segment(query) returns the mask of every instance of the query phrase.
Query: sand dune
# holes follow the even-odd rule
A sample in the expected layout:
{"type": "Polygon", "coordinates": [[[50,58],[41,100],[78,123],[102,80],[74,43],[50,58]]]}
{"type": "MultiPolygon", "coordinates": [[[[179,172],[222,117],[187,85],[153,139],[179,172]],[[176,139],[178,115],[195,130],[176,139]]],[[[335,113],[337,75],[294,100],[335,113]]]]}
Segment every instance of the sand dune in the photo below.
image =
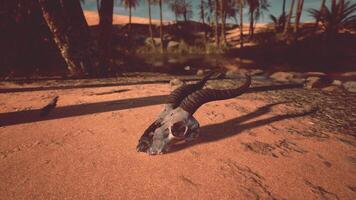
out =
{"type": "MultiPolygon", "coordinates": [[[[84,11],[84,14],[87,21],[90,26],[95,25],[97,25],[99,22],[99,17],[97,12],[93,11],[84,11]]],[[[129,21],[129,17],[124,15],[119,15],[115,14],[113,18],[113,24],[127,24],[129,21]]],[[[132,19],[132,23],[144,24],[148,24],[150,19],[146,18],[133,16],[132,19]]],[[[159,20],[157,19],[152,19],[152,23],[157,24],[159,24],[159,20]]],[[[163,21],[166,23],[169,21],[163,21]]]]}

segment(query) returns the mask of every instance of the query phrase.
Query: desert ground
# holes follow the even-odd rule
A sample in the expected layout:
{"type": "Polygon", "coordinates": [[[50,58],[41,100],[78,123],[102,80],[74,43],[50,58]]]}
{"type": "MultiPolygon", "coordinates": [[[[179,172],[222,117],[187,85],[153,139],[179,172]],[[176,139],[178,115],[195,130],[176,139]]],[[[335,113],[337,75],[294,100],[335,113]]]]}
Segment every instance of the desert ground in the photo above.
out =
{"type": "MultiPolygon", "coordinates": [[[[63,80],[26,83],[2,82],[0,86],[0,199],[351,199],[356,199],[356,141],[352,119],[355,119],[355,95],[347,94],[331,94],[319,91],[300,88],[282,90],[264,89],[260,85],[271,85],[254,79],[251,91],[233,99],[211,102],[202,106],[194,115],[201,125],[200,137],[195,141],[188,143],[178,143],[166,154],[154,156],[136,152],[137,141],[147,127],[155,118],[163,106],[164,99],[173,88],[168,84],[160,82],[148,84],[108,84],[102,80],[85,80],[67,83],[63,80]],[[40,109],[48,103],[55,96],[59,96],[57,107],[46,117],[39,117],[40,109]]],[[[210,87],[219,87],[218,81],[209,81],[210,87]]]]}

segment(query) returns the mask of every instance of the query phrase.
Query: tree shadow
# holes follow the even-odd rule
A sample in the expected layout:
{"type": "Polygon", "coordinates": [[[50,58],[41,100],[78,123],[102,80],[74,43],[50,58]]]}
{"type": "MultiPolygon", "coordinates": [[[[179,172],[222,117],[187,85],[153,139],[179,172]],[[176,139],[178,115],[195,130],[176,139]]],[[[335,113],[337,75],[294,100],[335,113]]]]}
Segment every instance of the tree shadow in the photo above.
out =
{"type": "Polygon", "coordinates": [[[258,117],[271,112],[271,108],[276,105],[285,103],[287,102],[276,103],[267,105],[259,108],[253,112],[230,120],[220,123],[205,126],[200,128],[200,136],[197,140],[190,142],[184,142],[173,144],[169,152],[170,153],[180,151],[191,147],[197,145],[207,143],[216,142],[220,140],[228,138],[240,134],[245,130],[256,128],[262,126],[287,119],[297,118],[309,115],[315,112],[316,108],[305,111],[298,113],[294,113],[281,115],[277,115],[269,118],[246,123],[242,123],[247,121],[258,117]]]}
{"type": "Polygon", "coordinates": [[[27,123],[57,119],[78,116],[86,115],[105,112],[121,110],[140,107],[163,104],[167,96],[165,95],[159,95],[155,96],[143,97],[138,98],[124,99],[109,101],[82,104],[76,105],[72,105],[61,107],[56,107],[48,116],[44,117],[40,117],[41,109],[27,110],[12,112],[4,113],[0,113],[0,126],[6,126],[27,123]]]}
{"type": "MultiPolygon", "coordinates": [[[[6,126],[27,123],[57,119],[78,116],[93,114],[98,113],[114,111],[147,106],[163,104],[168,95],[156,95],[158,96],[140,97],[138,98],[124,99],[92,103],[81,104],[77,105],[72,105],[60,107],[56,107],[48,116],[44,117],[40,117],[41,109],[27,110],[3,113],[0,113],[0,126],[6,126]]],[[[251,87],[246,93],[269,91],[285,89],[300,88],[301,86],[297,84],[288,84],[284,85],[278,85],[251,87]]]]}

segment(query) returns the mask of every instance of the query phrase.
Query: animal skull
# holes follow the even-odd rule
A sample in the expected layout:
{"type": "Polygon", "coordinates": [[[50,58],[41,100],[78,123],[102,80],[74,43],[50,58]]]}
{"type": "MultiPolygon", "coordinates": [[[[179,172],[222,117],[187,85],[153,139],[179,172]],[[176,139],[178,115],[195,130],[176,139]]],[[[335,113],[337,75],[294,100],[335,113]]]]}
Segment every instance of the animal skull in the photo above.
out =
{"type": "Polygon", "coordinates": [[[248,76],[246,82],[241,87],[234,89],[222,90],[206,89],[202,89],[204,85],[212,73],[211,73],[195,84],[185,85],[178,88],[171,93],[168,98],[167,103],[159,115],[156,121],[149,126],[141,137],[137,146],[137,152],[146,152],[151,155],[161,154],[168,151],[170,145],[173,141],[182,140],[189,141],[193,140],[199,136],[199,123],[193,116],[194,112],[202,105],[210,101],[219,100],[235,97],[245,92],[249,87],[252,79],[248,76]]]}

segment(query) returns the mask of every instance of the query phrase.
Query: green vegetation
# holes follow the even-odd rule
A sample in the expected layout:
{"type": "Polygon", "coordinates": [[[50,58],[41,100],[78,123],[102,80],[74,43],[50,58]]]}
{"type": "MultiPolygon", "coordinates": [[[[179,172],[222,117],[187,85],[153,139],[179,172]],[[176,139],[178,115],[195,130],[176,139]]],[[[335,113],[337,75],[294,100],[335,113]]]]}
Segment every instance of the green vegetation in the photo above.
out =
{"type": "Polygon", "coordinates": [[[269,15],[273,23],[261,28],[256,25],[260,17],[268,11],[270,0],[199,0],[199,13],[193,13],[192,4],[190,0],[147,0],[149,24],[136,24],[131,21],[131,10],[141,3],[140,0],[121,0],[122,5],[129,10],[129,24],[124,26],[118,25],[113,25],[113,9],[115,4],[114,0],[97,1],[99,18],[99,25],[90,27],[85,20],[79,0],[38,0],[34,1],[20,0],[4,2],[0,12],[2,16],[0,26],[4,31],[1,36],[4,43],[1,47],[1,75],[12,73],[23,76],[39,73],[55,75],[66,75],[78,77],[89,76],[108,76],[122,72],[137,63],[141,68],[132,68],[136,70],[142,70],[153,63],[146,60],[169,60],[174,58],[193,57],[214,57],[222,54],[225,60],[228,56],[232,60],[236,58],[251,59],[264,66],[275,63],[292,63],[303,61],[319,65],[335,62],[341,59],[350,62],[354,56],[355,48],[350,45],[355,41],[356,3],[342,0],[333,0],[329,7],[325,0],[321,1],[320,9],[312,9],[307,12],[315,18],[315,23],[300,23],[300,19],[303,13],[304,0],[291,0],[290,10],[286,10],[286,0],[283,0],[281,14],[277,16],[269,15]],[[167,4],[176,17],[176,22],[164,22],[165,10],[161,10],[163,4],[167,4]],[[151,4],[157,4],[160,8],[160,19],[158,24],[152,23],[151,4]],[[199,14],[200,22],[190,20],[193,14],[199,14]],[[248,13],[246,21],[243,13],[248,13]]]}

